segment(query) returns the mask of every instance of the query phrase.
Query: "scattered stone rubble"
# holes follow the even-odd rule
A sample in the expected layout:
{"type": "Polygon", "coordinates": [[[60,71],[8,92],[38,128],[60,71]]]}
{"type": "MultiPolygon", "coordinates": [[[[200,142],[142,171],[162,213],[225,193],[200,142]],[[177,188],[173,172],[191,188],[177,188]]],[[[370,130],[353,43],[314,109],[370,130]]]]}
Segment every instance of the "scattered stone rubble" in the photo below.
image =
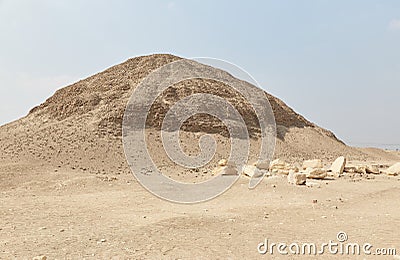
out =
{"type": "Polygon", "coordinates": [[[298,172],[299,170],[296,166],[292,166],[281,159],[277,159],[273,161],[272,161],[269,168],[269,172],[272,174],[281,174],[288,175],[290,170],[295,170],[293,171],[298,172]]]}
{"type": "MultiPolygon", "coordinates": [[[[385,174],[391,176],[395,176],[400,175],[400,162],[389,167],[389,166],[377,164],[369,164],[349,165],[345,157],[340,156],[330,165],[328,167],[324,166],[323,161],[319,159],[307,160],[303,162],[301,168],[288,163],[282,159],[277,159],[271,162],[265,161],[260,161],[253,164],[244,166],[241,171],[242,175],[246,177],[261,176],[265,174],[266,176],[279,175],[286,175],[289,183],[295,185],[306,185],[310,187],[319,185],[308,185],[308,183],[316,183],[308,180],[315,179],[313,180],[335,179],[344,176],[367,176],[366,179],[374,179],[373,174],[385,174]]],[[[230,163],[227,160],[223,159],[218,162],[218,167],[213,170],[213,175],[236,175],[240,173],[234,164],[230,163]]]]}

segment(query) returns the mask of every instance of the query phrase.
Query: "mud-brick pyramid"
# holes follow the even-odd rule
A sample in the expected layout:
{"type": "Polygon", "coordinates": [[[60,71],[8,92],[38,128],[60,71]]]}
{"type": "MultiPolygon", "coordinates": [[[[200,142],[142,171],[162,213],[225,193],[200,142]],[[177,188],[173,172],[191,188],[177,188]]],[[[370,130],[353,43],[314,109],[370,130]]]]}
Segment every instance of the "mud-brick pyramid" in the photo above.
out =
{"type": "MultiPolygon", "coordinates": [[[[167,54],[156,54],[147,56],[136,57],[71,85],[60,89],[42,104],[32,109],[27,116],[21,119],[0,127],[0,131],[5,138],[0,142],[2,154],[0,160],[11,163],[25,161],[69,167],[92,172],[112,172],[125,171],[127,167],[122,147],[121,130],[123,115],[128,101],[133,91],[140,81],[154,70],[168,63],[182,58],[167,54]]],[[[283,102],[270,94],[266,94],[273,109],[276,121],[278,136],[275,157],[285,158],[290,161],[311,158],[325,158],[331,160],[340,155],[357,158],[361,158],[365,156],[362,152],[347,146],[335,137],[333,133],[310,122],[295,112],[283,102]]],[[[240,94],[219,82],[203,82],[199,79],[185,81],[171,87],[161,95],[153,105],[147,123],[150,128],[159,129],[163,118],[170,106],[180,99],[192,94],[202,92],[210,93],[221,96],[231,102],[243,116],[252,134],[259,130],[257,118],[250,106],[240,94]]],[[[184,130],[214,133],[218,132],[224,133],[224,127],[221,122],[212,117],[205,115],[198,115],[187,122],[184,130]]]]}

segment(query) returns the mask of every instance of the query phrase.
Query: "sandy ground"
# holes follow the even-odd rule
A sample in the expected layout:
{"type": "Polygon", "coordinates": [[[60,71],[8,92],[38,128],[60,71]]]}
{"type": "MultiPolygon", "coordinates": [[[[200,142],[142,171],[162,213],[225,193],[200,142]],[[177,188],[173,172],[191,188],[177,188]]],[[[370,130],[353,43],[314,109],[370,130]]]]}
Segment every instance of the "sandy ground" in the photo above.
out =
{"type": "MultiPolygon", "coordinates": [[[[343,178],[333,181],[319,181],[320,187],[292,186],[281,176],[267,178],[254,190],[247,190],[247,178],[242,178],[226,193],[211,201],[193,205],[184,205],[169,203],[153,196],[137,183],[131,174],[122,174],[114,178],[106,175],[95,175],[79,170],[73,170],[39,165],[3,164],[0,168],[0,216],[0,259],[29,259],[43,254],[50,259],[260,259],[290,259],[294,256],[282,256],[277,253],[260,255],[256,247],[267,238],[270,243],[327,243],[331,240],[336,241],[337,232],[343,231],[347,233],[349,242],[363,244],[367,242],[378,248],[397,248],[400,254],[400,212],[398,205],[400,178],[381,175],[371,175],[367,178],[343,178]]],[[[378,256],[336,256],[326,253],[323,258],[337,258],[376,259],[378,256]]],[[[309,259],[322,257],[306,255],[301,258],[309,259]]]]}

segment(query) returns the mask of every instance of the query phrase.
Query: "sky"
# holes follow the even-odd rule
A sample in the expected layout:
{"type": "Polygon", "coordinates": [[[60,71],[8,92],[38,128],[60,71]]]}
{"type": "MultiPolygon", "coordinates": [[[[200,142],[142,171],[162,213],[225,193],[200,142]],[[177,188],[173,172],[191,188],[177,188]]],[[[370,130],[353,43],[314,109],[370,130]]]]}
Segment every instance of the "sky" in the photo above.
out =
{"type": "Polygon", "coordinates": [[[254,77],[264,90],[278,97],[309,120],[332,131],[341,139],[349,144],[365,146],[397,145],[400,149],[400,0],[341,0],[209,1],[123,1],[31,0],[0,0],[0,125],[15,120],[27,114],[31,108],[41,103],[58,89],[136,56],[158,53],[168,53],[188,58],[195,57],[210,57],[229,61],[241,67],[254,77]]]}

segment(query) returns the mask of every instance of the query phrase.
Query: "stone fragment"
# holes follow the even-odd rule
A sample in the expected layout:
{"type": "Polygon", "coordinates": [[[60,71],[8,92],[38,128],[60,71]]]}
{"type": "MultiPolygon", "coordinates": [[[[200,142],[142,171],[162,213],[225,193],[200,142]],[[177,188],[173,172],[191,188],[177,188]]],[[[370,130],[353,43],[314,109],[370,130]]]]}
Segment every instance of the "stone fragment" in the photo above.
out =
{"type": "Polygon", "coordinates": [[[222,159],[218,162],[218,166],[224,167],[222,166],[227,166],[228,163],[226,159],[222,159]]]}
{"type": "Polygon", "coordinates": [[[257,176],[261,176],[261,172],[256,166],[252,165],[247,165],[243,167],[243,174],[246,176],[250,177],[257,176]]]}
{"type": "Polygon", "coordinates": [[[44,255],[40,255],[42,256],[37,256],[32,259],[34,260],[47,260],[47,257],[44,255]]]}
{"type": "Polygon", "coordinates": [[[323,166],[322,160],[318,159],[314,159],[312,160],[308,160],[304,161],[302,166],[303,170],[307,169],[308,168],[322,168],[323,166]]]}
{"type": "Polygon", "coordinates": [[[258,169],[265,170],[269,170],[270,164],[270,162],[265,160],[263,161],[259,161],[254,164],[258,169]]]}
{"type": "Polygon", "coordinates": [[[318,168],[314,169],[312,168],[308,168],[306,171],[306,177],[310,179],[325,179],[323,178],[327,177],[327,171],[324,169],[318,168]]]}
{"type": "Polygon", "coordinates": [[[287,178],[288,178],[288,182],[291,184],[300,185],[302,185],[306,183],[306,174],[293,171],[294,170],[290,170],[290,171],[287,178]]]}
{"type": "Polygon", "coordinates": [[[349,173],[355,173],[366,174],[367,172],[366,168],[368,168],[364,165],[358,165],[356,166],[345,166],[344,171],[344,172],[349,173]]]}
{"type": "Polygon", "coordinates": [[[307,180],[306,182],[306,186],[309,187],[313,187],[320,188],[321,186],[322,185],[318,182],[312,181],[307,180]]]}
{"type": "Polygon", "coordinates": [[[367,168],[365,165],[359,165],[357,166],[356,167],[356,173],[365,174],[367,173],[366,167],[367,168]]]}
{"type": "Polygon", "coordinates": [[[287,164],[284,160],[280,159],[275,159],[277,160],[273,160],[270,164],[269,170],[270,168],[270,170],[277,169],[284,169],[287,165],[287,164]]]}
{"type": "Polygon", "coordinates": [[[396,176],[400,174],[400,162],[397,163],[391,166],[387,169],[384,171],[387,175],[396,176]]]}
{"type": "Polygon", "coordinates": [[[231,175],[238,175],[238,171],[237,171],[236,167],[235,167],[228,165],[226,166],[219,166],[215,168],[212,172],[212,175],[224,175],[222,176],[231,175]]]}
{"type": "Polygon", "coordinates": [[[229,162],[225,159],[221,159],[218,163],[218,166],[212,170],[212,176],[219,175],[238,175],[239,173],[235,164],[231,162],[229,162]]]}
{"type": "Polygon", "coordinates": [[[373,164],[369,164],[371,165],[366,165],[366,173],[375,174],[379,174],[380,172],[379,165],[373,164]]]}
{"type": "Polygon", "coordinates": [[[346,166],[345,165],[344,172],[349,173],[355,173],[356,171],[356,167],[354,166],[346,166]]]}
{"type": "Polygon", "coordinates": [[[343,174],[346,163],[346,158],[342,156],[340,156],[333,162],[330,168],[331,173],[332,171],[333,176],[338,177],[342,175],[343,174]]]}

